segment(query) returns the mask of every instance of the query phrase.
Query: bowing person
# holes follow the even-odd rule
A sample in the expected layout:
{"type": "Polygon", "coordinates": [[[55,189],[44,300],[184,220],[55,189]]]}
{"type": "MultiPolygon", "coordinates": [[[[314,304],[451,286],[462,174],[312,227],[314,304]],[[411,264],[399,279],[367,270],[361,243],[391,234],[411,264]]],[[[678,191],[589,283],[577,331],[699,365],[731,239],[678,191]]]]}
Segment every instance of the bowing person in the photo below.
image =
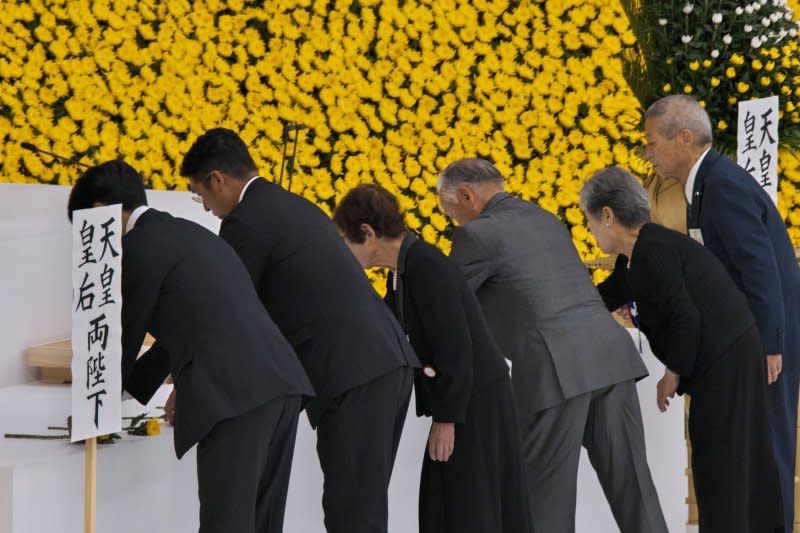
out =
{"type": "Polygon", "coordinates": [[[400,321],[423,365],[415,380],[417,415],[432,417],[432,422],[422,469],[419,506],[420,532],[425,533],[526,533],[531,531],[527,492],[515,407],[507,365],[484,320],[479,304],[459,268],[438,250],[407,231],[396,198],[379,185],[361,185],[350,191],[335,210],[334,220],[348,246],[364,268],[379,266],[391,268],[385,300],[400,321]]]}
{"type": "Polygon", "coordinates": [[[600,171],[584,184],[579,197],[591,231],[604,252],[619,254],[613,274],[598,287],[608,309],[616,309],[629,302],[634,302],[640,329],[649,339],[653,352],[665,365],[665,372],[657,387],[657,404],[663,412],[676,392],[690,394],[689,435],[692,447],[692,467],[699,511],[700,533],[764,533],[783,530],[777,468],[772,450],[767,391],[767,371],[755,320],[748,307],[747,301],[716,257],[689,237],[649,222],[648,195],[637,180],[620,168],[611,167],[600,171]]]}
{"type": "Polygon", "coordinates": [[[394,317],[378,297],[337,232],[329,217],[310,201],[260,177],[245,143],[231,129],[211,129],[195,141],[182,162],[181,174],[190,178],[190,188],[201,197],[204,207],[222,219],[220,236],[232,246],[247,268],[264,307],[293,346],[316,391],[316,398],[306,405],[308,417],[317,434],[317,451],[324,478],[322,502],[327,533],[386,533],[388,526],[388,487],[409,402],[417,358],[394,317]]]}
{"type": "Polygon", "coordinates": [[[177,393],[174,438],[178,459],[196,444],[201,533],[281,533],[301,398],[314,392],[293,350],[263,308],[243,264],[228,245],[202,226],[147,207],[143,181],[134,169],[122,161],[112,161],[88,169],[75,183],[68,201],[69,219],[75,210],[121,203],[124,234],[122,241],[122,375],[124,389],[145,405],[171,372],[177,393]],[[137,356],[147,331],[155,337],[156,343],[137,361],[137,356]]]}

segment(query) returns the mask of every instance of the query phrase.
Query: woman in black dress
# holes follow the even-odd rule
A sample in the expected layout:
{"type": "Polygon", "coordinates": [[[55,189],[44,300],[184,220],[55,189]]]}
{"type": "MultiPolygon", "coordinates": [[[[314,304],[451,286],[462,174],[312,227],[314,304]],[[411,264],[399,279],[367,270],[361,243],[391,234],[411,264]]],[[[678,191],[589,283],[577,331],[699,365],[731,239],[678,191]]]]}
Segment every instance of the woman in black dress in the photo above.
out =
{"type": "Polygon", "coordinates": [[[395,313],[423,365],[423,369],[415,379],[416,414],[433,418],[422,468],[419,507],[420,533],[527,533],[531,531],[528,501],[516,414],[507,363],[488,329],[476,298],[459,269],[437,249],[407,231],[396,197],[377,185],[362,185],[350,191],[338,205],[334,218],[348,245],[364,268],[378,266],[390,268],[385,300],[395,313]]]}
{"type": "Polygon", "coordinates": [[[608,309],[615,310],[631,305],[634,321],[649,340],[654,354],[665,364],[665,373],[657,386],[657,404],[663,412],[676,392],[690,395],[689,432],[692,448],[692,464],[701,533],[769,533],[776,531],[782,520],[777,468],[774,460],[768,412],[766,364],[754,318],[744,297],[719,261],[699,243],[678,232],[650,223],[647,193],[633,176],[616,166],[599,171],[585,183],[579,197],[592,233],[603,252],[619,254],[613,274],[598,287],[608,309]]]}

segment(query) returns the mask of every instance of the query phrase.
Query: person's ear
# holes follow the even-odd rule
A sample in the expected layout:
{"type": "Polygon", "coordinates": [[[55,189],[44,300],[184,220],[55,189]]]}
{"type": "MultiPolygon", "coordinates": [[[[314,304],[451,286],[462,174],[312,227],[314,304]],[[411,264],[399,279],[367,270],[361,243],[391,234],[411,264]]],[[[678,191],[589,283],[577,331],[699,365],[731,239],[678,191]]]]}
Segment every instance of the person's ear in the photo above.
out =
{"type": "Polygon", "coordinates": [[[359,228],[362,233],[367,241],[376,238],[376,235],[373,229],[369,224],[363,223],[359,228]]]}
{"type": "Polygon", "coordinates": [[[606,227],[610,227],[610,226],[614,221],[614,214],[612,209],[608,206],[604,206],[601,211],[601,215],[600,217],[601,221],[606,227]]]}
{"type": "Polygon", "coordinates": [[[687,151],[694,143],[694,134],[688,129],[684,128],[679,131],[678,136],[679,141],[682,149],[687,151]]]}
{"type": "Polygon", "coordinates": [[[468,186],[464,185],[459,185],[456,190],[456,197],[458,201],[469,204],[474,196],[473,192],[468,186]]]}

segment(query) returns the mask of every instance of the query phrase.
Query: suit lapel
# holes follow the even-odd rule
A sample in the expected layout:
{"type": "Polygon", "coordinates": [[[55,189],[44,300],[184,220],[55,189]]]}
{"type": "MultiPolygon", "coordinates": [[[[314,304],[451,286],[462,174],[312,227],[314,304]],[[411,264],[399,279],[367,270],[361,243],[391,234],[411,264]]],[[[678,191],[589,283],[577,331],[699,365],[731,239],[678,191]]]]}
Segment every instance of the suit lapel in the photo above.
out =
{"type": "Polygon", "coordinates": [[[705,157],[699,168],[696,176],[692,193],[692,200],[691,205],[687,207],[687,228],[695,228],[699,227],[700,217],[704,192],[705,180],[708,173],[711,168],[720,156],[717,151],[711,148],[705,157]]]}

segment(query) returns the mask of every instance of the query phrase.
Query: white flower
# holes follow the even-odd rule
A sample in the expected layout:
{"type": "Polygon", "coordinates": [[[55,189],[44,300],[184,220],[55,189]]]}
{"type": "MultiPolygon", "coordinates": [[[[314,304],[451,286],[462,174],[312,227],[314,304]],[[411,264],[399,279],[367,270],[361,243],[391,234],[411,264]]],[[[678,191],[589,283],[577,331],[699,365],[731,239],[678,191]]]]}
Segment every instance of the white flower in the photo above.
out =
{"type": "Polygon", "coordinates": [[[750,33],[753,29],[753,28],[750,24],[744,26],[744,30],[746,33],[750,33]]]}
{"type": "Polygon", "coordinates": [[[791,12],[787,11],[784,15],[784,19],[787,21],[791,21],[793,20],[793,16],[791,12]]]}
{"type": "Polygon", "coordinates": [[[770,16],[770,20],[773,22],[776,22],[780,20],[781,20],[782,16],[780,12],[776,11],[777,12],[773,12],[770,16]]]}
{"type": "Polygon", "coordinates": [[[720,13],[714,13],[712,17],[712,22],[715,24],[719,24],[721,23],[723,19],[723,15],[720,13]]]}
{"type": "Polygon", "coordinates": [[[658,24],[661,26],[665,26],[667,23],[668,22],[666,18],[659,18],[658,20],[658,24]]]}
{"type": "Polygon", "coordinates": [[[715,59],[719,57],[720,53],[719,50],[715,50],[717,49],[713,50],[712,51],[710,55],[711,55],[711,57],[715,59]]]}
{"type": "Polygon", "coordinates": [[[798,34],[798,30],[795,28],[791,28],[789,31],[789,36],[793,38],[797,36],[798,34]]]}
{"type": "Polygon", "coordinates": [[[691,42],[692,38],[692,36],[688,35],[683,35],[681,38],[682,43],[684,44],[688,44],[691,42]]]}
{"type": "Polygon", "coordinates": [[[687,3],[683,8],[683,13],[687,15],[688,15],[692,12],[694,7],[693,4],[689,3],[687,3]]]}
{"type": "Polygon", "coordinates": [[[726,34],[722,39],[724,44],[726,45],[730,45],[732,42],[732,37],[730,34],[726,34]]]}
{"type": "Polygon", "coordinates": [[[760,39],[757,35],[756,37],[753,37],[751,41],[751,47],[754,48],[759,48],[761,45],[762,44],[760,39]]]}
{"type": "Polygon", "coordinates": [[[735,10],[736,15],[741,15],[744,13],[744,9],[741,7],[737,7],[735,10]]]}
{"type": "Polygon", "coordinates": [[[769,26],[771,21],[770,20],[768,17],[766,17],[761,20],[761,24],[762,26],[767,27],[769,26]]]}
{"type": "Polygon", "coordinates": [[[746,7],[745,5],[744,11],[748,14],[752,14],[753,10],[752,6],[751,5],[747,5],[746,7]]]}

